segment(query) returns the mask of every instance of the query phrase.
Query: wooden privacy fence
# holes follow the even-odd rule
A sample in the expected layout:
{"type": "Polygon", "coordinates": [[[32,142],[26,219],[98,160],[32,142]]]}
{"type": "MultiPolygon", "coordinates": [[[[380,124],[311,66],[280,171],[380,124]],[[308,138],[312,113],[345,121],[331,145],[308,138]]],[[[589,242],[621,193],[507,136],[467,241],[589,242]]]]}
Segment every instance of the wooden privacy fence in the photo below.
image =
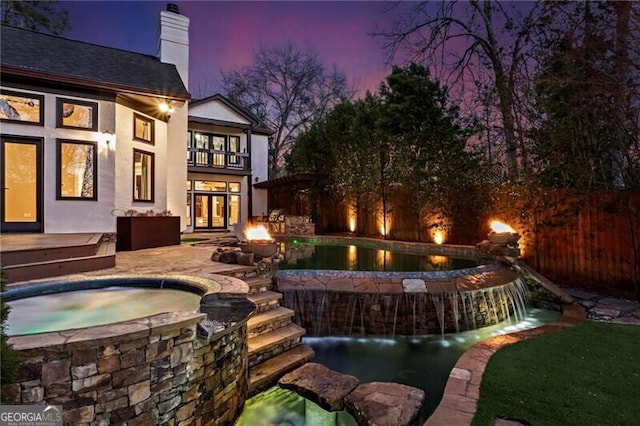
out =
{"type": "MultiPolygon", "coordinates": [[[[539,271],[559,283],[578,287],[595,289],[626,296],[640,297],[640,191],[616,191],[584,193],[577,193],[565,190],[544,190],[528,191],[512,187],[486,194],[493,199],[488,207],[475,209],[471,206],[458,209],[462,213],[448,223],[446,243],[475,244],[486,238],[491,220],[498,219],[509,224],[522,235],[520,243],[524,260],[539,271]]],[[[389,195],[387,207],[390,224],[387,238],[410,241],[432,242],[431,224],[437,222],[435,213],[430,220],[420,217],[401,193],[389,195]]],[[[349,232],[347,204],[327,195],[321,195],[316,203],[317,227],[319,232],[349,232]]],[[[357,215],[357,234],[364,236],[381,236],[381,206],[361,208],[357,215]]]]}

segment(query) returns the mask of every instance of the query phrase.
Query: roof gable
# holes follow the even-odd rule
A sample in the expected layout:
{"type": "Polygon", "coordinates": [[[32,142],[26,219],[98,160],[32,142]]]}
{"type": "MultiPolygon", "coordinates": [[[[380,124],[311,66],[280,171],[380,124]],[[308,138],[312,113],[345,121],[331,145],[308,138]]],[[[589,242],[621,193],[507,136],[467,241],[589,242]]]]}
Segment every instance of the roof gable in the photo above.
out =
{"type": "Polygon", "coordinates": [[[237,123],[252,126],[256,126],[259,124],[257,118],[247,111],[229,100],[220,94],[217,94],[206,98],[194,101],[189,104],[189,116],[209,119],[213,119],[233,123],[237,123]]]}
{"type": "Polygon", "coordinates": [[[15,75],[66,83],[87,87],[99,87],[119,92],[157,95],[187,100],[190,96],[179,75],[175,65],[163,63],[156,57],[82,42],[3,25],[1,29],[0,58],[3,75],[15,75]]]}

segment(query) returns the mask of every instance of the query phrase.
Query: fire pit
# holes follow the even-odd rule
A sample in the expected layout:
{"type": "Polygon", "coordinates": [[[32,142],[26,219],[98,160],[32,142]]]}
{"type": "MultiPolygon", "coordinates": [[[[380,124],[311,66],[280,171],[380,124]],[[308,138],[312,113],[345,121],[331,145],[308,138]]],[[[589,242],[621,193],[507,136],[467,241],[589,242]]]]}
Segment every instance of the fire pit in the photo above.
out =
{"type": "Polygon", "coordinates": [[[274,239],[270,235],[265,227],[261,225],[255,226],[250,225],[244,229],[245,240],[239,243],[242,252],[247,253],[251,253],[261,257],[269,257],[277,255],[278,246],[274,239]]]}
{"type": "Polygon", "coordinates": [[[508,225],[495,220],[491,224],[492,231],[488,234],[488,239],[481,242],[477,246],[480,251],[492,254],[512,257],[516,258],[520,256],[520,251],[518,243],[520,236],[513,228],[508,225]]]}
{"type": "Polygon", "coordinates": [[[488,235],[489,240],[492,244],[512,246],[516,246],[520,236],[513,228],[506,224],[500,222],[496,220],[491,222],[491,227],[492,231],[488,235]]]}

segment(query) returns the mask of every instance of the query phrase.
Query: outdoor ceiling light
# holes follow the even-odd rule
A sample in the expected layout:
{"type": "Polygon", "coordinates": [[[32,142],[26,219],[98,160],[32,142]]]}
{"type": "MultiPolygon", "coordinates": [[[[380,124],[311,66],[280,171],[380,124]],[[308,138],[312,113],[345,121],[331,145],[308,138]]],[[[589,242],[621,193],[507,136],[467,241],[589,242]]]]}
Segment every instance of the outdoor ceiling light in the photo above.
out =
{"type": "Polygon", "coordinates": [[[170,114],[174,112],[175,110],[172,105],[170,101],[161,101],[158,107],[161,113],[170,114]]]}

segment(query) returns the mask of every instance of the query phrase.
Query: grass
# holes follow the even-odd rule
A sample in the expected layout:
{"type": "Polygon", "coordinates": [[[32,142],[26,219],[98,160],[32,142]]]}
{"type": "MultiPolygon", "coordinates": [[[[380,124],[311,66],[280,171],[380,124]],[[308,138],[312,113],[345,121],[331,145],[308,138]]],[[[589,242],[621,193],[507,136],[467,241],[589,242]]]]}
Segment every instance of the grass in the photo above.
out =
{"type": "Polygon", "coordinates": [[[526,340],[500,349],[489,361],[482,380],[478,409],[472,425],[492,425],[496,416],[532,425],[617,425],[640,425],[640,326],[615,324],[587,321],[570,329],[526,340]]]}
{"type": "Polygon", "coordinates": [[[181,244],[191,243],[194,242],[206,241],[208,239],[206,238],[185,238],[181,239],[181,244]]]}

